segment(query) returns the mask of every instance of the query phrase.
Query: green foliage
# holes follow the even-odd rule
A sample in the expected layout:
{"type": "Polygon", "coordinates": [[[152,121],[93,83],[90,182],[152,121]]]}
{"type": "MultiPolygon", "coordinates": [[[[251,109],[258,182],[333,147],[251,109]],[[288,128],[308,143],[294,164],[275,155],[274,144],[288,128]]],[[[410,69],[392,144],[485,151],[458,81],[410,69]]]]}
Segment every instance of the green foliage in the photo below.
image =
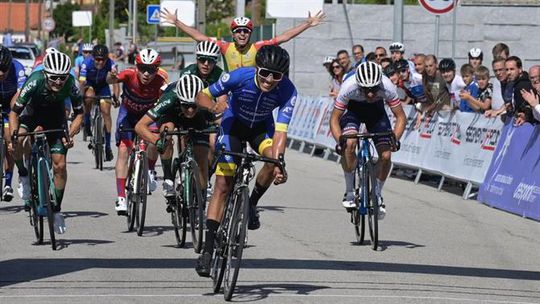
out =
{"type": "Polygon", "coordinates": [[[80,6],[76,4],[71,4],[71,2],[67,2],[67,3],[57,6],[53,13],[53,19],[55,20],[56,24],[55,30],[51,33],[55,35],[67,37],[73,36],[76,33],[77,29],[72,26],[72,12],[80,9],[80,6]]]}
{"type": "Polygon", "coordinates": [[[235,12],[235,1],[231,0],[207,0],[206,4],[207,8],[206,19],[208,25],[212,24],[216,25],[221,23],[222,19],[233,16],[235,12]]]}

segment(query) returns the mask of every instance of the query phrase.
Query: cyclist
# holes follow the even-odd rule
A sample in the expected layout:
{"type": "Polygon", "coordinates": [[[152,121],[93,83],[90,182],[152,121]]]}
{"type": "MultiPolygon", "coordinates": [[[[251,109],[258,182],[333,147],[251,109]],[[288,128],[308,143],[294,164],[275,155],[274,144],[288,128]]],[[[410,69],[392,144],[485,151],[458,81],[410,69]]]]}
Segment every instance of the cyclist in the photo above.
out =
{"type": "MultiPolygon", "coordinates": [[[[116,125],[116,144],[118,148],[118,156],[115,168],[118,199],[117,199],[115,208],[119,215],[126,215],[127,207],[125,196],[125,183],[128,169],[127,164],[129,152],[134,144],[134,132],[119,132],[120,125],[126,128],[133,128],[148,110],[152,108],[161,95],[162,90],[168,82],[168,76],[166,72],[159,67],[161,63],[161,58],[158,52],[152,49],[147,48],[140,51],[136,58],[136,66],[125,70],[119,73],[114,69],[110,71],[107,77],[108,84],[123,83],[122,98],[116,125]]],[[[148,153],[149,171],[149,185],[150,191],[154,191],[157,187],[155,164],[157,160],[157,153],[155,145],[152,142],[147,149],[148,153]]]]}
{"type": "MultiPolygon", "coordinates": [[[[139,121],[136,126],[137,133],[144,139],[155,144],[164,164],[163,168],[164,174],[163,193],[165,197],[173,197],[175,194],[173,183],[173,173],[171,169],[171,160],[173,152],[173,146],[171,138],[161,140],[158,134],[151,132],[150,125],[157,121],[160,126],[160,132],[165,129],[172,130],[176,127],[180,129],[191,129],[202,130],[208,128],[216,119],[214,115],[207,111],[197,109],[195,102],[195,97],[205,86],[202,80],[198,77],[192,74],[181,76],[179,80],[170,84],[164,92],[155,107],[150,110],[139,121]]],[[[209,135],[195,134],[193,138],[194,150],[194,156],[199,168],[199,174],[201,189],[203,189],[203,197],[206,198],[206,192],[208,173],[209,135]]],[[[167,211],[171,211],[168,206],[167,211]]]]}
{"type": "Polygon", "coordinates": [[[70,97],[75,117],[69,129],[69,138],[65,139],[63,134],[48,134],[47,139],[49,144],[54,174],[54,186],[56,200],[54,225],[56,233],[64,233],[66,229],[63,216],[60,212],[67,179],[66,159],[67,149],[73,146],[73,138],[80,128],[83,114],[80,93],[74,77],[70,75],[71,63],[69,56],[57,51],[47,53],[44,59],[44,70],[32,73],[22,88],[21,93],[14,105],[10,114],[10,132],[13,136],[15,143],[10,140],[9,147],[14,153],[15,161],[19,171],[20,181],[19,189],[22,200],[27,200],[30,196],[30,180],[23,160],[23,156],[28,159],[30,151],[23,149],[24,137],[17,137],[17,134],[22,134],[40,128],[45,129],[64,129],[67,123],[64,113],[64,100],[70,97]]]}
{"type": "MultiPolygon", "coordinates": [[[[286,76],[290,60],[287,51],[278,46],[262,46],[256,56],[256,68],[252,67],[241,68],[222,76],[218,82],[207,88],[197,95],[197,105],[214,113],[220,113],[224,111],[218,144],[227,150],[237,152],[242,152],[242,141],[246,141],[263,156],[275,158],[285,151],[288,124],[291,118],[297,94],[295,86],[286,76]],[[219,99],[215,104],[211,99],[224,94],[229,94],[228,103],[219,99]],[[272,112],[278,107],[277,121],[275,125],[272,112]]],[[[196,268],[197,273],[201,276],[209,276],[211,259],[216,232],[220,224],[226,198],[232,186],[232,181],[236,165],[231,157],[221,156],[218,161],[214,191],[209,204],[207,219],[207,229],[203,253],[199,257],[196,268]]],[[[278,168],[271,164],[265,163],[257,176],[255,186],[250,197],[250,217],[247,229],[258,229],[260,224],[256,208],[258,201],[273,181],[277,184],[286,182],[286,178],[278,168]]]]}
{"type": "MultiPolygon", "coordinates": [[[[357,161],[356,155],[357,139],[350,139],[344,142],[340,141],[340,136],[344,134],[354,134],[359,132],[360,123],[365,123],[368,132],[374,133],[392,131],[392,127],[385,110],[384,103],[388,105],[396,118],[394,133],[398,142],[404,132],[406,121],[406,117],[396,91],[396,87],[387,77],[383,75],[381,66],[373,62],[364,62],[357,67],[355,77],[351,77],[344,82],[336,99],[330,120],[331,131],[337,143],[336,152],[343,155],[341,163],[344,172],[346,184],[346,191],[343,201],[343,206],[348,209],[355,207],[354,200],[354,173],[357,161]]],[[[375,190],[377,195],[381,200],[379,204],[379,219],[384,218],[386,211],[382,200],[381,193],[383,186],[391,166],[391,146],[389,137],[378,137],[374,139],[378,156],[376,172],[377,172],[375,190]]]]}
{"type": "MultiPolygon", "coordinates": [[[[97,45],[93,47],[92,56],[87,57],[82,64],[79,79],[84,98],[85,111],[84,128],[86,135],[91,136],[91,121],[90,114],[96,95],[101,96],[111,96],[110,86],[107,82],[107,76],[110,71],[116,69],[114,62],[108,58],[109,50],[105,45],[97,45]]],[[[111,131],[112,127],[111,110],[111,103],[107,102],[100,102],[99,104],[103,119],[105,130],[105,161],[109,161],[113,160],[113,153],[111,147],[111,131]]],[[[112,102],[116,105],[116,98],[119,92],[119,84],[113,84],[112,102]]]]}
{"type": "Polygon", "coordinates": [[[290,29],[270,40],[263,40],[252,43],[250,41],[253,25],[252,21],[246,17],[235,17],[231,23],[230,28],[234,42],[227,42],[208,37],[194,28],[188,26],[184,23],[176,18],[176,15],[164,9],[161,13],[166,22],[174,25],[184,32],[189,36],[197,41],[206,41],[210,40],[216,42],[220,48],[225,64],[225,70],[230,72],[241,67],[255,66],[255,56],[258,50],[264,45],[278,45],[286,42],[297,36],[309,28],[321,24],[326,15],[320,11],[314,16],[309,13],[306,21],[290,29]]]}
{"type": "MultiPolygon", "coordinates": [[[[12,57],[10,50],[6,47],[0,45],[0,99],[2,106],[1,111],[7,114],[9,113],[12,105],[18,97],[23,86],[26,80],[25,69],[23,65],[12,57]]],[[[5,172],[5,183],[2,195],[4,201],[11,201],[13,197],[12,179],[13,175],[14,162],[12,154],[9,152],[5,154],[5,159],[0,160],[2,166],[4,166],[5,172]]],[[[9,139],[9,120],[8,116],[4,116],[2,121],[3,125],[4,138],[7,142],[9,139]]]]}
{"type": "Polygon", "coordinates": [[[77,79],[80,76],[81,66],[82,65],[86,58],[90,57],[92,55],[93,45],[90,43],[84,43],[82,47],[82,54],[76,57],[74,61],[74,66],[77,79]]]}

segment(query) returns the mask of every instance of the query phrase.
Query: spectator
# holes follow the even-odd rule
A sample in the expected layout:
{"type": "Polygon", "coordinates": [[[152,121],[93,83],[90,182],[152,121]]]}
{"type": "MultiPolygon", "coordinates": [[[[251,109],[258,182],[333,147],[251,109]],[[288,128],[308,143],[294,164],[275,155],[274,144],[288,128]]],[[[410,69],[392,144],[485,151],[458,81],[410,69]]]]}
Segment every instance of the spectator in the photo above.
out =
{"type": "Polygon", "coordinates": [[[502,57],[500,58],[507,59],[510,55],[510,51],[509,46],[503,43],[498,43],[493,47],[492,52],[493,58],[497,58],[502,57]]]}
{"type": "Polygon", "coordinates": [[[331,63],[331,70],[329,71],[332,78],[332,82],[331,86],[330,93],[329,95],[334,98],[336,98],[339,92],[340,87],[343,82],[345,74],[345,70],[344,68],[340,63],[338,59],[334,59],[331,63]]]}
{"type": "Polygon", "coordinates": [[[513,82],[513,98],[512,105],[506,104],[507,112],[509,108],[514,112],[516,119],[515,125],[519,126],[526,122],[533,122],[534,120],[531,107],[529,105],[524,99],[521,93],[522,90],[528,91],[532,91],[533,89],[532,85],[527,73],[523,72],[521,59],[516,56],[510,56],[505,60],[505,65],[508,76],[508,80],[513,82]]]}
{"type": "MultiPolygon", "coordinates": [[[[386,57],[385,57],[378,61],[380,61],[381,62],[377,62],[382,66],[383,69],[390,65],[392,62],[390,58],[386,57]]],[[[378,56],[377,59],[379,59],[378,56]]]]}
{"type": "Polygon", "coordinates": [[[345,68],[345,72],[348,72],[353,70],[354,68],[351,62],[349,54],[346,50],[339,50],[337,54],[337,59],[338,59],[341,66],[345,68]]]}
{"type": "Polygon", "coordinates": [[[473,49],[469,50],[468,56],[469,60],[469,64],[475,69],[482,64],[483,60],[483,52],[478,48],[471,48],[473,49]]]}
{"type": "Polygon", "coordinates": [[[422,83],[422,75],[415,72],[413,73],[410,72],[408,61],[404,59],[402,59],[393,63],[397,72],[398,72],[400,77],[400,81],[398,87],[402,88],[406,94],[409,98],[405,98],[405,103],[425,103],[426,100],[422,83]]]}
{"type": "Polygon", "coordinates": [[[377,46],[375,50],[375,54],[377,58],[377,63],[381,64],[381,60],[384,58],[387,58],[387,52],[385,48],[381,46],[377,46]]]}
{"type": "Polygon", "coordinates": [[[371,61],[377,63],[377,59],[375,53],[373,52],[371,52],[367,54],[365,58],[366,61],[371,61]]]}
{"type": "Polygon", "coordinates": [[[424,62],[425,66],[424,73],[422,74],[422,78],[426,99],[426,103],[418,110],[425,112],[429,115],[433,112],[443,109],[450,109],[450,96],[444,79],[438,69],[438,62],[435,55],[427,55],[424,62]]]}
{"type": "Polygon", "coordinates": [[[394,64],[388,64],[387,66],[383,68],[383,73],[391,80],[393,84],[397,86],[399,83],[400,78],[399,77],[399,73],[396,71],[395,66],[394,64]]]}
{"type": "Polygon", "coordinates": [[[113,45],[115,46],[115,51],[114,56],[115,54],[115,61],[119,62],[123,62],[125,61],[126,55],[123,47],[121,42],[117,42],[113,45]]]}
{"type": "MultiPolygon", "coordinates": [[[[404,45],[402,43],[398,42],[393,42],[389,47],[390,52],[391,54],[391,58],[393,62],[396,62],[402,59],[405,59],[404,55],[405,49],[404,45]]],[[[414,63],[409,60],[406,61],[408,61],[410,73],[415,73],[415,68],[414,63]]]]}
{"type": "Polygon", "coordinates": [[[530,90],[528,91],[524,89],[521,90],[521,94],[523,98],[532,107],[533,111],[533,116],[536,121],[540,121],[540,96],[539,98],[540,90],[540,65],[534,65],[529,70],[529,78],[535,90],[530,90]]]}
{"type": "MultiPolygon", "coordinates": [[[[488,82],[490,77],[489,73],[489,69],[486,67],[481,65],[476,68],[474,75],[474,79],[478,86],[478,98],[475,98],[473,95],[466,91],[461,93],[460,97],[465,100],[470,108],[476,112],[482,113],[487,110],[491,109],[492,93],[492,84],[488,82]]],[[[465,83],[467,83],[466,77],[461,73],[465,83]]]]}
{"type": "Polygon", "coordinates": [[[138,53],[138,48],[136,44],[132,43],[129,48],[127,56],[128,62],[128,64],[135,65],[135,59],[138,53]]]}
{"type": "Polygon", "coordinates": [[[426,55],[419,53],[421,54],[416,54],[414,60],[415,70],[417,73],[422,75],[424,73],[425,69],[425,61],[426,55]]]}
{"type": "Polygon", "coordinates": [[[466,86],[461,76],[456,75],[456,67],[455,63],[452,59],[446,58],[439,63],[439,70],[444,80],[445,80],[447,89],[450,95],[450,103],[451,109],[455,109],[459,108],[458,99],[459,101],[459,94],[466,86]]]}
{"type": "Polygon", "coordinates": [[[354,45],[352,49],[353,57],[355,62],[355,66],[359,65],[362,61],[363,63],[364,52],[364,48],[362,45],[358,44],[356,45],[354,45]]]}
{"type": "Polygon", "coordinates": [[[469,100],[478,98],[479,94],[478,84],[476,82],[474,78],[474,69],[472,65],[468,64],[463,64],[460,70],[461,76],[465,85],[465,87],[460,91],[459,95],[460,99],[459,110],[463,112],[476,112],[473,108],[469,106],[469,100]]]}
{"type": "Polygon", "coordinates": [[[505,59],[500,57],[493,60],[492,64],[492,68],[495,75],[495,78],[491,80],[493,87],[493,93],[492,100],[491,109],[485,112],[486,117],[495,117],[505,112],[505,102],[503,96],[503,88],[506,87],[507,79],[507,75],[505,67],[505,59]]]}
{"type": "Polygon", "coordinates": [[[10,28],[8,31],[7,27],[4,32],[3,40],[2,41],[2,45],[6,47],[12,47],[13,45],[12,31],[10,28]]]}
{"type": "Polygon", "coordinates": [[[333,60],[335,60],[335,57],[331,56],[325,56],[324,60],[323,61],[323,65],[328,72],[331,73],[331,65],[333,60]]]}

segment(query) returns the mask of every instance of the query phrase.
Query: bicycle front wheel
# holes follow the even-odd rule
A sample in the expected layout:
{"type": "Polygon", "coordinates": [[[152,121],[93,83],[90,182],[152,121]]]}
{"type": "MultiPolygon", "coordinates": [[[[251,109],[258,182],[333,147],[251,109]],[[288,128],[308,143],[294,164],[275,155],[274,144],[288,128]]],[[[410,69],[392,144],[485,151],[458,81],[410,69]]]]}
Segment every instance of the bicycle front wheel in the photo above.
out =
{"type": "MultiPolygon", "coordinates": [[[[184,205],[182,201],[182,197],[181,193],[176,192],[174,199],[169,199],[168,203],[170,203],[172,224],[173,224],[177,246],[180,248],[184,247],[186,238],[187,230],[187,219],[184,215],[184,205]]],[[[182,181],[176,177],[180,175],[178,163],[178,159],[175,159],[174,162],[173,178],[174,184],[174,189],[177,191],[182,189],[182,185],[178,183],[182,181]]]]}
{"type": "Polygon", "coordinates": [[[191,234],[194,250],[196,253],[200,253],[203,243],[204,221],[204,208],[205,202],[203,199],[200,185],[198,167],[194,161],[190,166],[191,169],[189,174],[187,175],[187,179],[184,183],[184,196],[189,216],[191,234]]]}
{"type": "Polygon", "coordinates": [[[136,228],[137,210],[136,195],[134,190],[135,188],[136,177],[135,164],[135,155],[132,151],[129,158],[129,164],[125,187],[126,191],[127,215],[127,225],[128,231],[132,231],[136,228]]]}
{"type": "Polygon", "coordinates": [[[51,197],[50,188],[50,182],[48,171],[48,167],[44,159],[40,159],[38,162],[38,180],[39,198],[41,206],[46,207],[47,211],[47,219],[50,235],[51,244],[52,250],[56,250],[56,242],[54,228],[54,215],[51,197]]]}
{"type": "Polygon", "coordinates": [[[369,181],[365,189],[367,193],[367,198],[366,202],[367,210],[368,224],[371,241],[371,246],[373,250],[377,250],[378,246],[378,205],[377,196],[375,190],[376,181],[374,164],[371,161],[366,163],[364,170],[368,172],[365,177],[369,181]]]}
{"type": "Polygon", "coordinates": [[[148,165],[146,155],[144,152],[140,152],[141,156],[136,165],[138,176],[137,180],[138,184],[136,188],[137,190],[137,203],[138,207],[137,214],[137,219],[138,225],[137,232],[138,236],[142,236],[144,228],[146,212],[146,207],[148,188],[148,165]]]}
{"type": "Polygon", "coordinates": [[[103,128],[102,117],[98,114],[95,119],[94,125],[93,136],[94,136],[93,141],[94,152],[95,162],[96,169],[103,170],[103,158],[104,154],[103,147],[103,128]]]}
{"type": "Polygon", "coordinates": [[[249,213],[249,190],[247,185],[236,190],[236,192],[233,196],[233,214],[230,220],[228,237],[227,256],[227,262],[224,278],[224,297],[226,301],[230,301],[234,292],[239,272],[247,231],[247,225],[249,213]]]}

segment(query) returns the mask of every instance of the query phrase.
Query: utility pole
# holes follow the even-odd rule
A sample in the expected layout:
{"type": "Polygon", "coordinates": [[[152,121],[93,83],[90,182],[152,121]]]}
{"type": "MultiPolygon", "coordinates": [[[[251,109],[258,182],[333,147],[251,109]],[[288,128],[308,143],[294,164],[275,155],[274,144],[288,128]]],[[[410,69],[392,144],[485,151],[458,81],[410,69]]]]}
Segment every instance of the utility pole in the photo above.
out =
{"type": "Polygon", "coordinates": [[[234,17],[240,17],[245,16],[245,0],[236,0],[236,16],[234,17]]]}
{"type": "Polygon", "coordinates": [[[137,42],[137,4],[137,0],[133,0],[133,12],[132,10],[133,18],[133,23],[132,38],[133,44],[136,44],[137,42]]]}
{"type": "Polygon", "coordinates": [[[29,42],[30,38],[30,21],[29,4],[29,0],[25,0],[25,41],[28,42],[29,42]]]}
{"type": "Polygon", "coordinates": [[[393,41],[403,43],[403,36],[404,4],[403,0],[395,0],[394,3],[394,18],[393,37],[393,41]]]}
{"type": "Polygon", "coordinates": [[[114,14],[115,4],[115,0],[109,0],[109,50],[112,50],[114,43],[114,20],[115,12],[114,14]]]}
{"type": "Polygon", "coordinates": [[[197,26],[198,30],[202,33],[206,33],[206,0],[197,0],[197,26]]]}
{"type": "Polygon", "coordinates": [[[11,21],[12,5],[12,0],[9,0],[8,11],[8,17],[7,21],[8,20],[7,24],[8,24],[7,28],[10,29],[11,29],[11,21]]]}

